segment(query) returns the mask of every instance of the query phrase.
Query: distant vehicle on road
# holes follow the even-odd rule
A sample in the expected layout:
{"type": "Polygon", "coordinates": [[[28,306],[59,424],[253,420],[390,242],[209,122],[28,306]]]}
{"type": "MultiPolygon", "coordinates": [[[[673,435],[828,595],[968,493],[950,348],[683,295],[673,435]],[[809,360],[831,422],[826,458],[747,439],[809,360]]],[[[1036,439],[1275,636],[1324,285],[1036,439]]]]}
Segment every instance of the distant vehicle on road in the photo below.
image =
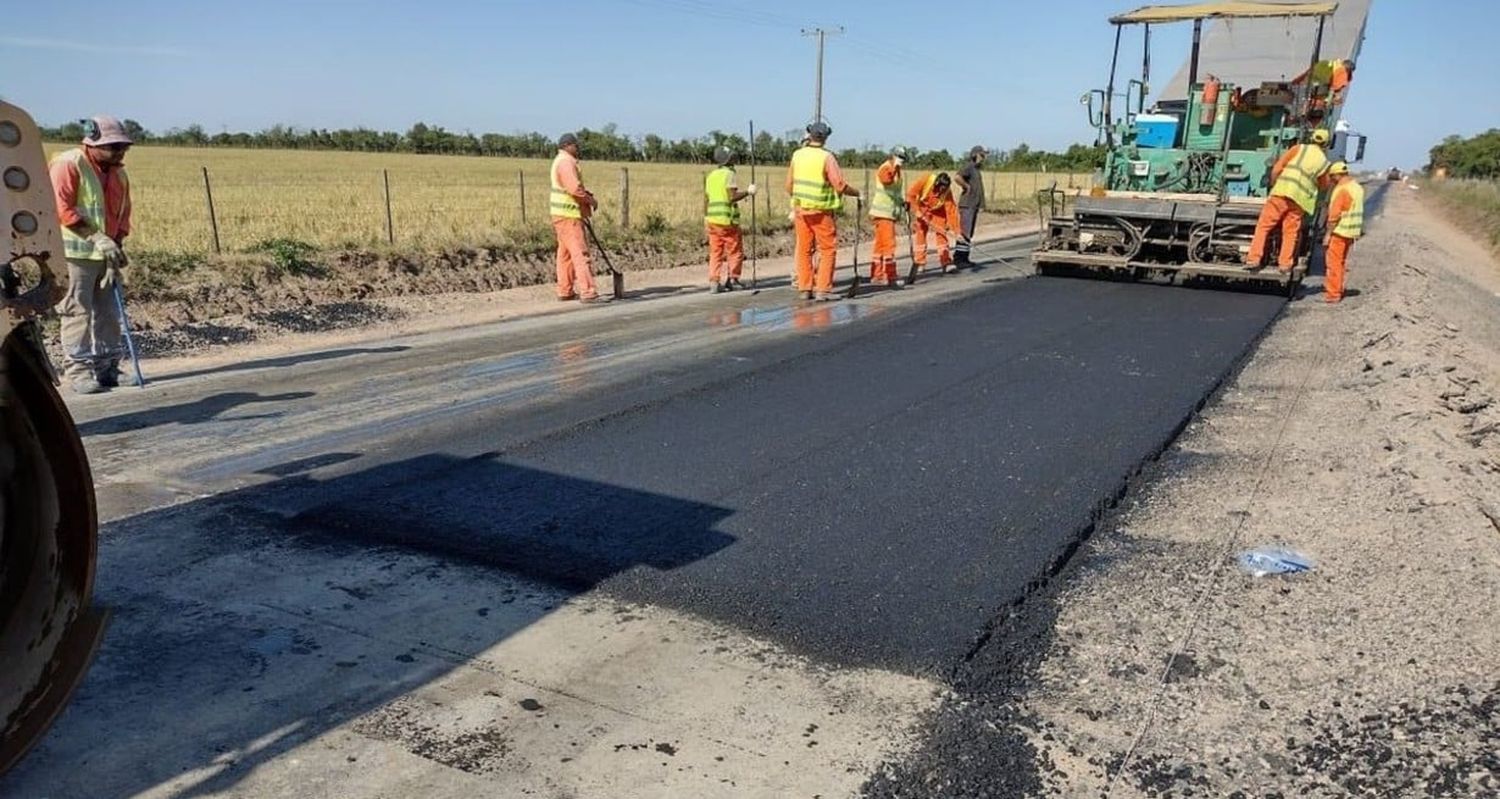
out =
{"type": "Polygon", "coordinates": [[[1403,179],[1403,175],[1400,169],[1396,167],[1391,167],[1386,174],[1386,179],[1389,181],[1399,181],[1403,179]]]}

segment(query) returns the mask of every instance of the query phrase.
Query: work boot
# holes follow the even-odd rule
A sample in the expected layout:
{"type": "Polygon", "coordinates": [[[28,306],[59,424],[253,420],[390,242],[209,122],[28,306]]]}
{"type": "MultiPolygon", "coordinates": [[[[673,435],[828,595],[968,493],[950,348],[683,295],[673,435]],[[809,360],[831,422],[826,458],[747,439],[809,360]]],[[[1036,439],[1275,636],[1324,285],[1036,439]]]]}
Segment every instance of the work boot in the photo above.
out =
{"type": "Polygon", "coordinates": [[[711,283],[711,287],[710,289],[711,293],[716,294],[722,293],[726,288],[722,285],[716,281],[711,283]]]}
{"type": "Polygon", "coordinates": [[[815,300],[819,302],[829,302],[840,301],[846,297],[841,293],[833,292],[819,292],[816,296],[815,300]]]}
{"type": "Polygon", "coordinates": [[[577,293],[571,293],[566,295],[559,295],[557,299],[561,302],[567,302],[579,299],[577,293]]]}
{"type": "Polygon", "coordinates": [[[744,285],[739,278],[731,277],[725,282],[725,289],[730,291],[743,289],[744,285]]]}
{"type": "Polygon", "coordinates": [[[117,363],[95,370],[95,380],[101,386],[107,389],[115,388],[119,386],[120,371],[117,363]]]}
{"type": "Polygon", "coordinates": [[[814,300],[814,292],[810,290],[805,290],[800,292],[801,299],[806,300],[814,300]]]}
{"type": "Polygon", "coordinates": [[[579,303],[587,305],[606,304],[610,302],[613,298],[603,295],[593,295],[593,296],[579,297],[579,303]]]}
{"type": "Polygon", "coordinates": [[[958,267],[954,264],[948,264],[943,267],[942,272],[943,274],[948,275],[956,274],[958,271],[958,267]]]}
{"type": "Polygon", "coordinates": [[[84,376],[73,379],[71,386],[74,392],[78,394],[88,395],[108,392],[109,388],[101,385],[95,377],[91,376],[84,376]]]}

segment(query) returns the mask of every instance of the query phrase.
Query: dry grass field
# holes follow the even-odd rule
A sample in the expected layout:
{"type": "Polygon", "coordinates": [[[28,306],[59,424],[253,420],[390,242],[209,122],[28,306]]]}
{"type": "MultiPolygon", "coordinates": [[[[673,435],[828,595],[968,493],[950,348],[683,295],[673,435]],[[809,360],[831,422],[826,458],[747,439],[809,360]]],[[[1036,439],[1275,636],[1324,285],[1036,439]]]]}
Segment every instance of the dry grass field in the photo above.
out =
{"type": "MultiPolygon", "coordinates": [[[[394,234],[397,245],[435,246],[497,240],[522,228],[521,185],[524,179],[526,225],[546,224],[549,162],[542,160],[427,155],[141,146],[132,149],[128,157],[136,212],[132,245],[137,250],[201,253],[211,250],[212,242],[201,169],[208,169],[223,250],[239,252],[269,239],[290,238],[323,247],[380,245],[387,240],[382,170],[389,175],[394,234]]],[[[667,225],[689,224],[701,219],[701,179],[708,168],[700,165],[584,162],[584,179],[600,199],[605,223],[620,220],[622,169],[629,171],[631,224],[638,229],[654,216],[667,225]]],[[[999,204],[1027,198],[1056,179],[1061,187],[1088,188],[1089,175],[1022,173],[991,173],[985,178],[990,200],[999,204]]],[[[787,214],[787,197],[778,189],[785,170],[780,164],[757,167],[759,181],[770,189],[760,196],[758,211],[776,219],[787,214]]],[[[848,169],[850,179],[863,188],[866,170],[848,169]]],[[[749,167],[741,166],[742,183],[749,183],[749,167]]],[[[66,145],[48,145],[49,153],[64,149],[66,145]]]]}

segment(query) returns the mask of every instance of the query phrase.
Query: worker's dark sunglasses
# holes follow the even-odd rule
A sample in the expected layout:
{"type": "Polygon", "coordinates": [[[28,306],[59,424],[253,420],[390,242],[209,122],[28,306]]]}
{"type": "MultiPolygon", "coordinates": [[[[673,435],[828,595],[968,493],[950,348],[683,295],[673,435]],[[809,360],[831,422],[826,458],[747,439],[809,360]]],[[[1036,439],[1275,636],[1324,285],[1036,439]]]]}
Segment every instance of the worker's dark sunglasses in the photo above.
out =
{"type": "Polygon", "coordinates": [[[115,152],[123,152],[128,150],[132,146],[131,144],[117,143],[110,143],[112,144],[103,145],[103,148],[115,152]]]}

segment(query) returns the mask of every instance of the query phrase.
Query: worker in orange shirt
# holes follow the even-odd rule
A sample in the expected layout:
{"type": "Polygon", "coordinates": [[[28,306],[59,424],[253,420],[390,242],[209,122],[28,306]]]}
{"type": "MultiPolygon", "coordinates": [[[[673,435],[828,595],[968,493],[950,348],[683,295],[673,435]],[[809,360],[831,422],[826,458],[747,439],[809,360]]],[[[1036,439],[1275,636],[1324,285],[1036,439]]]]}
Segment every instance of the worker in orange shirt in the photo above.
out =
{"type": "Polygon", "coordinates": [[[757,194],[757,187],[752,182],[746,190],[739,189],[734,171],[735,155],[728,147],[720,146],[714,150],[714,158],[718,167],[705,177],[705,222],[709,246],[709,275],[712,293],[718,293],[743,287],[740,281],[744,261],[743,240],[739,202],[757,194]]]}
{"type": "Polygon", "coordinates": [[[1363,235],[1364,193],[1363,186],[1350,176],[1347,163],[1340,161],[1330,166],[1328,173],[1337,180],[1333,188],[1328,209],[1327,230],[1324,241],[1325,259],[1324,301],[1331,304],[1340,302],[1343,297],[1348,255],[1355,241],[1363,235]]]}
{"type": "Polygon", "coordinates": [[[1323,148],[1330,140],[1329,131],[1320,128],[1312,131],[1309,142],[1296,144],[1287,150],[1275,164],[1271,173],[1273,185],[1260,214],[1251,246],[1246,258],[1247,270],[1257,271],[1264,267],[1262,262],[1270,233],[1279,227],[1281,239],[1278,267],[1281,272],[1288,273],[1294,268],[1298,241],[1305,216],[1310,216],[1315,212],[1319,191],[1319,182],[1328,170],[1329,162],[1323,148]]]}
{"type": "Polygon", "coordinates": [[[796,266],[794,286],[804,299],[831,301],[841,299],[832,291],[837,251],[837,228],[836,215],[843,207],[843,196],[860,197],[859,192],[847,183],[833,154],[824,148],[832,129],[823,122],[814,122],[806,127],[807,143],[793,153],[785,184],[793,211],[796,266]],[[814,246],[819,256],[815,274],[812,259],[814,246]]]}
{"type": "Polygon", "coordinates": [[[930,230],[934,235],[943,272],[951,274],[957,271],[949,247],[948,230],[959,230],[959,213],[951,189],[951,177],[946,173],[940,172],[918,177],[907,189],[906,198],[913,225],[913,257],[917,273],[925,270],[927,258],[927,235],[930,230]]]}
{"type": "Polygon", "coordinates": [[[871,196],[869,213],[874,229],[874,243],[871,266],[871,284],[896,288],[901,287],[897,275],[896,255],[897,221],[905,212],[903,168],[907,155],[905,147],[897,147],[892,150],[889,158],[881,164],[876,174],[878,188],[871,196]]]}
{"type": "Polygon", "coordinates": [[[603,303],[609,299],[598,294],[587,250],[584,223],[599,206],[595,196],[584,187],[578,163],[580,152],[577,136],[570,132],[559,137],[557,154],[550,168],[551,190],[549,204],[550,215],[556,238],[557,296],[560,301],[577,300],[584,304],[603,303]]]}

